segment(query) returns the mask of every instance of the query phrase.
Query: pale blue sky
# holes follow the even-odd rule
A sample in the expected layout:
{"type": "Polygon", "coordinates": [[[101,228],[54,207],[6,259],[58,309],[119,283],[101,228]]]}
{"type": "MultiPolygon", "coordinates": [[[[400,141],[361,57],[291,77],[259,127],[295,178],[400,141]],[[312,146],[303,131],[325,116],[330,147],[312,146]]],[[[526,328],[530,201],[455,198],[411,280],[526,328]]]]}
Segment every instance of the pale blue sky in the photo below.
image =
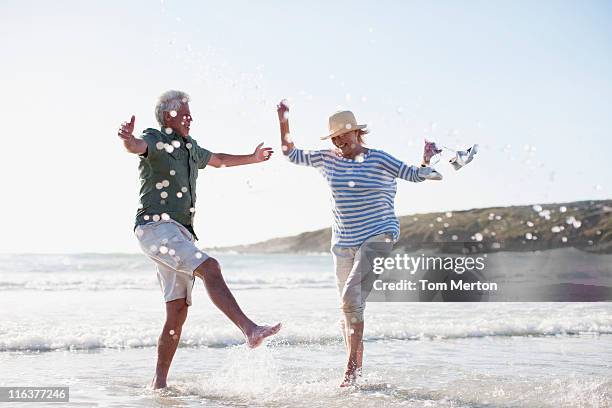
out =
{"type": "Polygon", "coordinates": [[[213,152],[248,153],[262,140],[276,148],[277,156],[266,164],[228,169],[205,169],[199,175],[196,229],[204,246],[251,242],[328,226],[330,222],[327,187],[315,170],[294,166],[282,160],[274,104],[285,96],[292,100],[291,132],[299,148],[323,148],[328,116],[339,108],[353,109],[359,121],[372,125],[368,145],[385,150],[408,163],[418,163],[424,136],[453,147],[479,143],[483,151],[472,164],[456,173],[443,160],[436,167],[446,177],[442,183],[400,183],[396,204],[397,214],[503,205],[611,198],[609,153],[612,149],[612,3],[563,1],[295,2],[195,2],[167,1],[109,2],[94,4],[72,1],[45,2],[3,1],[0,5],[1,88],[5,152],[0,168],[4,176],[1,209],[4,216],[2,252],[138,251],[131,229],[137,202],[137,158],[125,153],[115,133],[119,124],[135,113],[137,130],[156,125],[153,110],[156,96],[170,88],[185,90],[192,95],[193,137],[213,152]]]}

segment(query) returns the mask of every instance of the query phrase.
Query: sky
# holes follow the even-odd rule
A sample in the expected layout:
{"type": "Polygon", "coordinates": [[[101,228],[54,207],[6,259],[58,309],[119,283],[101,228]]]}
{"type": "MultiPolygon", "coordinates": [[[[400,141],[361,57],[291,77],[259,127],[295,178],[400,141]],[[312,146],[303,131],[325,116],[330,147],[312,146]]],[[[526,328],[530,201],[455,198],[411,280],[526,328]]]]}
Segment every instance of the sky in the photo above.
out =
{"type": "Polygon", "coordinates": [[[612,141],[612,3],[603,1],[374,1],[232,2],[172,1],[37,2],[4,0],[0,4],[0,82],[4,153],[0,166],[3,177],[0,211],[4,216],[1,252],[139,252],[132,228],[138,201],[138,158],[126,152],[116,134],[118,126],[134,113],[138,132],[157,125],[153,114],[157,96],[169,89],[179,89],[191,94],[192,137],[212,152],[250,154],[260,141],[276,149],[275,156],[267,163],[224,169],[207,168],[199,172],[195,228],[203,247],[248,243],[330,226],[329,189],[316,170],[290,164],[281,155],[275,104],[288,97],[291,107],[290,125],[293,140],[300,149],[327,149],[331,142],[318,140],[327,133],[327,117],[339,109],[349,109],[371,130],[366,140],[369,147],[382,149],[407,163],[419,164],[424,138],[452,148],[465,148],[477,142],[481,148],[473,163],[456,172],[448,164],[449,152],[434,167],[445,176],[443,182],[399,183],[395,209],[398,215],[497,206],[612,198],[610,153],[612,141]]]}

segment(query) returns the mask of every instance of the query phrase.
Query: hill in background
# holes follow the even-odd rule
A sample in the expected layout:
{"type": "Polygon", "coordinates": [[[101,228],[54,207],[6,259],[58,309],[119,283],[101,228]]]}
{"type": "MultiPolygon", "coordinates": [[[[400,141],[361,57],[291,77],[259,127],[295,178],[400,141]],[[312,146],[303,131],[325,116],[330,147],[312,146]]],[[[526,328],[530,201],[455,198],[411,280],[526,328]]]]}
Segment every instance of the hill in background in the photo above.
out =
{"type": "MultiPolygon", "coordinates": [[[[510,251],[529,251],[568,247],[572,247],[595,253],[612,253],[612,200],[599,200],[522,206],[494,207],[448,212],[440,212],[400,216],[401,235],[394,248],[408,252],[423,249],[450,249],[460,243],[468,243],[479,252],[510,251]]],[[[301,233],[294,236],[278,238],[252,244],[218,248],[213,249],[221,251],[235,251],[243,253],[299,253],[328,252],[330,247],[331,228],[301,233]]]]}

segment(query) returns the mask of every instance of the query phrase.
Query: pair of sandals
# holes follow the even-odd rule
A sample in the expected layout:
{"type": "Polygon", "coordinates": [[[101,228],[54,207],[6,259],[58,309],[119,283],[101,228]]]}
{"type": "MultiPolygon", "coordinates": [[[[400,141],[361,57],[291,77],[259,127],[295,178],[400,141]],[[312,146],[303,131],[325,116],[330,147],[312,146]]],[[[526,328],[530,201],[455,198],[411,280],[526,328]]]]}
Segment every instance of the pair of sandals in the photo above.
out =
{"type": "MultiPolygon", "coordinates": [[[[464,151],[455,151],[455,156],[448,161],[455,170],[459,170],[460,169],[472,161],[474,157],[478,152],[478,145],[476,144],[464,151]]],[[[442,180],[443,176],[433,168],[428,166],[422,166],[418,171],[418,175],[423,178],[429,180],[442,180]]],[[[437,146],[434,142],[425,141],[425,152],[423,155],[430,158],[442,153],[442,149],[437,146]]]]}

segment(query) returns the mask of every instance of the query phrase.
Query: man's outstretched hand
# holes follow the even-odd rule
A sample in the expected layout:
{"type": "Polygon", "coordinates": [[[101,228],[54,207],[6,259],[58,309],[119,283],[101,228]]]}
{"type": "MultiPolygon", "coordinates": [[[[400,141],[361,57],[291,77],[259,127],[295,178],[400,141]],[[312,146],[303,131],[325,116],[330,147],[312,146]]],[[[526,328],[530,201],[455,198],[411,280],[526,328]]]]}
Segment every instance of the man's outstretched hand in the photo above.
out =
{"type": "Polygon", "coordinates": [[[135,122],[135,116],[133,115],[132,114],[130,122],[123,122],[121,126],[118,131],[118,135],[122,140],[123,138],[124,142],[134,139],[133,133],[135,122]]]}
{"type": "Polygon", "coordinates": [[[255,162],[257,163],[269,160],[273,153],[273,152],[272,148],[268,147],[262,147],[264,143],[262,141],[256,148],[253,154],[254,159],[255,157],[255,162]]]}
{"type": "Polygon", "coordinates": [[[133,135],[135,120],[135,116],[132,114],[130,122],[123,122],[121,126],[118,131],[118,135],[123,141],[124,146],[128,152],[138,154],[142,154],[146,152],[147,145],[144,141],[140,139],[136,139],[133,135]]]}

